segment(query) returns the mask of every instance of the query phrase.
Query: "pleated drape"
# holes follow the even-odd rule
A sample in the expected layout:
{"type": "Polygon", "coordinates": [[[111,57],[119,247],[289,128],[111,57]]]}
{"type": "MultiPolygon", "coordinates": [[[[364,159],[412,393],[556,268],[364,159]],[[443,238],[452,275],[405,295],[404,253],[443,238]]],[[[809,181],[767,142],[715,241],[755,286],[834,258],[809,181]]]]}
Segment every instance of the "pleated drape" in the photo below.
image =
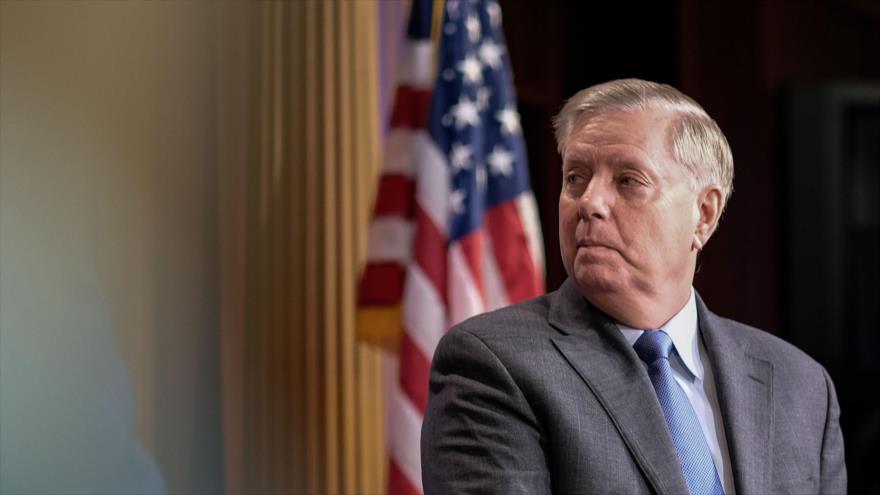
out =
{"type": "Polygon", "coordinates": [[[358,271],[365,256],[367,224],[379,169],[379,124],[377,76],[377,4],[371,1],[278,2],[228,4],[217,27],[229,39],[218,47],[220,163],[222,382],[226,488],[229,493],[383,493],[387,468],[381,390],[382,371],[379,351],[355,339],[355,300],[358,271]]]}

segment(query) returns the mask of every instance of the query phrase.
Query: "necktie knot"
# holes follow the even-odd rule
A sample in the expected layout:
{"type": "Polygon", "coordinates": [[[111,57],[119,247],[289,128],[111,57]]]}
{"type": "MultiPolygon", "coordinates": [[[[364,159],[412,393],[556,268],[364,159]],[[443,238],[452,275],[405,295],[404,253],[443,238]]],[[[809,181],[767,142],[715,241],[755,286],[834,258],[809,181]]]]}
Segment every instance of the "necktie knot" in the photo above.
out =
{"type": "Polygon", "coordinates": [[[652,331],[645,331],[636,341],[633,347],[640,358],[649,365],[660,359],[668,359],[673,346],[672,339],[663,330],[654,330],[652,331]]]}

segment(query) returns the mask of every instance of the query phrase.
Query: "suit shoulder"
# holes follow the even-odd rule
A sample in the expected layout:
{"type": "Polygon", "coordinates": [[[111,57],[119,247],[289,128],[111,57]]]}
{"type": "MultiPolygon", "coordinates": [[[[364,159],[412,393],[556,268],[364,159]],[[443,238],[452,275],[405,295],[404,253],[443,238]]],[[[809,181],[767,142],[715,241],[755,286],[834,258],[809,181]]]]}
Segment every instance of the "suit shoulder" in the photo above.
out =
{"type": "Polygon", "coordinates": [[[803,368],[807,368],[824,371],[824,367],[805,352],[783,339],[764,330],[726,318],[718,317],[724,324],[726,332],[734,333],[736,339],[746,345],[749,352],[775,364],[803,368]]]}
{"type": "Polygon", "coordinates": [[[550,303],[548,293],[530,300],[471,317],[452,327],[447,334],[468,333],[484,341],[490,341],[500,337],[509,338],[517,334],[526,332],[533,335],[537,331],[547,327],[547,320],[550,303]]]}
{"type": "Polygon", "coordinates": [[[488,336],[505,328],[515,327],[525,324],[539,322],[546,323],[549,307],[548,295],[543,295],[524,302],[507,306],[469,318],[454,327],[459,327],[475,334],[488,336]]]}

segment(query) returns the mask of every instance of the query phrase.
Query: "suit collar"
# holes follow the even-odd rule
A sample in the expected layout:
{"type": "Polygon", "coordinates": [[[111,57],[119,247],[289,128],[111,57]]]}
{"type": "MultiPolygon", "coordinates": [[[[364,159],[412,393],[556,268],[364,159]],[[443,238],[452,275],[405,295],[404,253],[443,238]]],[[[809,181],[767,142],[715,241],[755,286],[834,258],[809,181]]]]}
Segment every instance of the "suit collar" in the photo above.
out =
{"type": "MultiPolygon", "coordinates": [[[[569,278],[550,298],[548,320],[561,334],[552,339],[556,347],[581,377],[609,415],[647,479],[658,493],[686,493],[686,487],[658,401],[645,401],[645,397],[653,396],[654,390],[640,360],[609,317],[593,306],[583,297],[569,278]]],[[[773,365],[762,354],[760,348],[753,348],[729,322],[710,312],[700,296],[695,294],[699,327],[714,374],[737,494],[764,493],[771,491],[770,469],[773,365]]]]}
{"type": "Polygon", "coordinates": [[[658,401],[646,401],[645,397],[653,397],[655,393],[644,367],[634,351],[608,317],[583,298],[571,281],[567,280],[551,297],[548,321],[562,333],[553,339],[554,345],[580,376],[608,414],[648,481],[657,493],[687,493],[686,487],[672,442],[658,401]]]}
{"type": "Polygon", "coordinates": [[[573,281],[569,277],[563,283],[558,290],[550,294],[550,305],[548,317],[549,323],[562,333],[568,335],[581,333],[591,326],[591,322],[594,318],[592,307],[580,293],[575,286],[573,281]]]}
{"type": "Polygon", "coordinates": [[[770,437],[773,401],[772,390],[773,364],[761,356],[761,350],[752,348],[741,333],[732,328],[732,324],[709,311],[701,298],[697,294],[697,307],[700,330],[714,374],[734,478],[736,492],[740,494],[771,492],[771,485],[769,475],[771,445],[770,437]]]}

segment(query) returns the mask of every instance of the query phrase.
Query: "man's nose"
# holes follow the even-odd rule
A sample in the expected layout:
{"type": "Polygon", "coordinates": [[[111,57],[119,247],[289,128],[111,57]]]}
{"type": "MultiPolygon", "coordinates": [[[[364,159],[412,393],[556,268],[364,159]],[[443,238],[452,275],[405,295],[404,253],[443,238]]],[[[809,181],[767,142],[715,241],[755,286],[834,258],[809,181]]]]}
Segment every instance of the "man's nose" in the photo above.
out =
{"type": "Polygon", "coordinates": [[[588,186],[580,197],[579,202],[579,217],[585,220],[598,219],[607,219],[609,210],[610,191],[594,178],[590,182],[588,186]]]}

